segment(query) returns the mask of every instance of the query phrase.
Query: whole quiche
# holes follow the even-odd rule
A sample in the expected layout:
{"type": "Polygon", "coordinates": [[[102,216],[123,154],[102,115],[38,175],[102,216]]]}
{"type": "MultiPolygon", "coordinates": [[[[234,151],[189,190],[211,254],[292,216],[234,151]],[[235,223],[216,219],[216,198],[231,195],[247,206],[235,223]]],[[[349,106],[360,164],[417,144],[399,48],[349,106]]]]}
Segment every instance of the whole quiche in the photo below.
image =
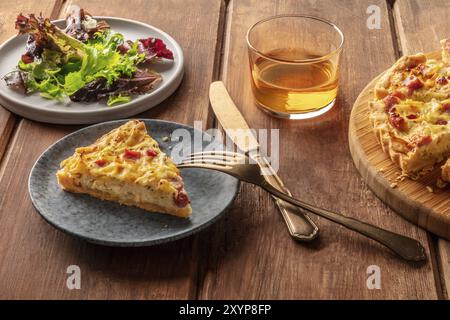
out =
{"type": "MultiPolygon", "coordinates": [[[[442,60],[429,59],[422,53],[402,57],[382,76],[376,84],[374,92],[374,99],[370,103],[370,120],[383,149],[401,169],[403,174],[415,180],[430,171],[438,164],[447,159],[450,155],[450,39],[441,41],[442,49],[442,60]]],[[[442,178],[450,182],[450,160],[442,167],[443,173],[442,178]]]]}

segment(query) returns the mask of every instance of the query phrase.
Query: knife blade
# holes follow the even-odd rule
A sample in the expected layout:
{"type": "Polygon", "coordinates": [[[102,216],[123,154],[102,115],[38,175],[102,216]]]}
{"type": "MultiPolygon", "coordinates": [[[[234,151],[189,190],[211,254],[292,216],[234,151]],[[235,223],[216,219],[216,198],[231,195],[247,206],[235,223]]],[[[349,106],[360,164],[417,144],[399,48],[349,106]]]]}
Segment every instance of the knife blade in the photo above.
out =
{"type": "MultiPolygon", "coordinates": [[[[247,123],[229,95],[227,89],[222,81],[216,81],[210,84],[209,97],[212,108],[219,122],[228,136],[239,149],[247,154],[262,167],[270,171],[270,175],[265,175],[266,180],[279,190],[291,196],[290,191],[286,188],[281,180],[266,158],[259,153],[259,143],[251,131],[247,123]],[[238,130],[245,133],[245,139],[238,138],[236,134],[229,134],[234,130],[238,130]]],[[[301,241],[310,241],[317,237],[318,233],[318,228],[308,215],[298,208],[278,198],[274,197],[273,198],[281,213],[288,228],[290,235],[295,239],[301,241]]]]}

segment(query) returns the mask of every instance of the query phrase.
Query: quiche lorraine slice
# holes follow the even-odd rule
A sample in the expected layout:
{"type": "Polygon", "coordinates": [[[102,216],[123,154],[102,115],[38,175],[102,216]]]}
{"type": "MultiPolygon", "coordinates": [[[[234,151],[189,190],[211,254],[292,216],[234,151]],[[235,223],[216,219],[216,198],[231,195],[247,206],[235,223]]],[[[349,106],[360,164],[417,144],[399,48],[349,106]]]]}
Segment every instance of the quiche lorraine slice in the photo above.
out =
{"type": "Polygon", "coordinates": [[[401,169],[404,174],[415,179],[425,174],[434,168],[436,164],[446,159],[450,154],[450,56],[450,40],[442,40],[441,44],[443,48],[443,61],[428,59],[421,53],[402,57],[382,76],[375,86],[374,95],[374,100],[370,102],[370,118],[375,132],[384,150],[401,169]]]}
{"type": "Polygon", "coordinates": [[[88,194],[99,199],[115,201],[125,205],[134,206],[150,211],[160,212],[182,217],[188,217],[192,213],[190,202],[178,169],[170,158],[160,150],[158,143],[148,135],[145,125],[142,121],[132,120],[101,137],[89,146],[77,148],[72,156],[61,162],[61,168],[56,175],[59,183],[65,191],[88,194]]]}

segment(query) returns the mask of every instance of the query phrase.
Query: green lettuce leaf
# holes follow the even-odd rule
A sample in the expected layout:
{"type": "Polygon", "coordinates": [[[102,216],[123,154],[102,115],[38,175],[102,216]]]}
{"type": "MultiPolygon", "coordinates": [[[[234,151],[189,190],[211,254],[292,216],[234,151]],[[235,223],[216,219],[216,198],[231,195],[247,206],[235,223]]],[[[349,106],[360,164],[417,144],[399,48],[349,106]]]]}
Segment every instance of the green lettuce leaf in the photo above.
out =
{"type": "Polygon", "coordinates": [[[111,96],[108,98],[107,105],[110,106],[117,104],[127,103],[127,102],[131,101],[131,96],[127,95],[118,94],[120,95],[112,96],[111,96]]]}
{"type": "MultiPolygon", "coordinates": [[[[113,85],[119,78],[132,78],[138,69],[137,65],[145,60],[145,53],[138,53],[138,40],[135,41],[127,52],[121,53],[116,49],[125,42],[123,35],[112,32],[108,29],[95,33],[94,37],[84,43],[67,35],[55,26],[47,19],[42,21],[33,16],[29,18],[23,17],[19,20],[20,33],[31,33],[46,43],[40,58],[29,63],[19,60],[18,67],[25,75],[27,92],[39,91],[42,96],[49,99],[57,99],[61,100],[72,95],[93,81],[104,78],[108,85],[113,85]]],[[[108,98],[108,105],[112,105],[130,101],[131,97],[126,95],[117,95],[108,98]]]]}

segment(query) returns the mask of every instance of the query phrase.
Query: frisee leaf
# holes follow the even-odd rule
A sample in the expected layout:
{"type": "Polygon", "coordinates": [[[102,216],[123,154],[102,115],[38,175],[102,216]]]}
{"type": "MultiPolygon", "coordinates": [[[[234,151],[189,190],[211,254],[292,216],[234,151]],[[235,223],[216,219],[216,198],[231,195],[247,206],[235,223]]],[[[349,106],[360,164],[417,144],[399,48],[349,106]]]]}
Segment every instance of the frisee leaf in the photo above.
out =
{"type": "Polygon", "coordinates": [[[110,106],[117,104],[127,103],[127,102],[131,101],[131,97],[132,96],[119,94],[120,95],[113,96],[109,96],[108,100],[107,101],[107,105],[110,106]]]}
{"type": "Polygon", "coordinates": [[[67,95],[71,95],[78,91],[81,88],[85,86],[86,82],[83,80],[80,72],[72,72],[65,76],[64,88],[65,92],[67,95]]]}

